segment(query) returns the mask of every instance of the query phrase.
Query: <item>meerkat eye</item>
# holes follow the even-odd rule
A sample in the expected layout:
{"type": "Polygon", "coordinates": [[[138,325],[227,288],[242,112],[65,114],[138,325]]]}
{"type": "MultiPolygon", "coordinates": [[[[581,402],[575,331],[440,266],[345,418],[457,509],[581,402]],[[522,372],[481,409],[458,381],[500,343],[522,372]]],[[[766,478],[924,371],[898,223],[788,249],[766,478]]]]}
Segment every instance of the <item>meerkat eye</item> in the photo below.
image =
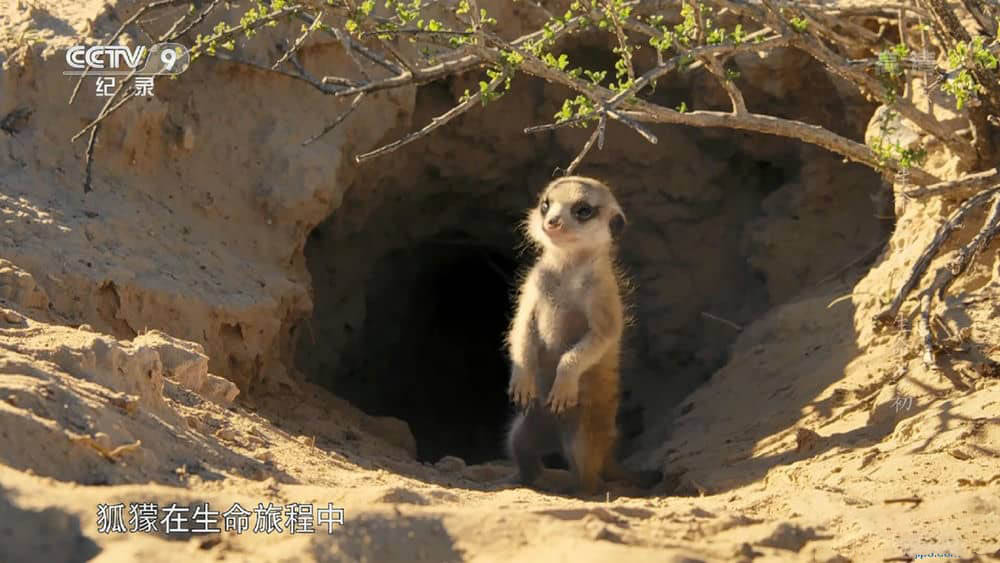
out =
{"type": "Polygon", "coordinates": [[[550,200],[546,199],[541,202],[540,206],[540,210],[543,215],[546,214],[549,209],[549,201],[550,200]]]}
{"type": "Polygon", "coordinates": [[[575,206],[573,210],[574,216],[580,221],[585,221],[593,217],[595,210],[592,206],[586,203],[580,203],[575,206]]]}

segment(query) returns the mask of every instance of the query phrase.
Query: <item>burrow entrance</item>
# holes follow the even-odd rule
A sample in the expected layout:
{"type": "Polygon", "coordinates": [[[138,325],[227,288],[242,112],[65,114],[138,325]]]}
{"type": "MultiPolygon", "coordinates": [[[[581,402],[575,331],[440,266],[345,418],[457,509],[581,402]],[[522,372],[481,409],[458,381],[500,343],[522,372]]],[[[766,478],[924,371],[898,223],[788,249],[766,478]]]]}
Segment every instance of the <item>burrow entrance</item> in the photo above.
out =
{"type": "MultiPolygon", "coordinates": [[[[509,366],[502,339],[512,313],[516,274],[534,258],[520,249],[519,222],[555,169],[573,159],[589,132],[564,129],[548,135],[524,136],[523,125],[550,121],[562,99],[543,83],[529,80],[486,109],[478,109],[381,162],[362,167],[339,208],[311,234],[305,252],[314,287],[314,314],[297,347],[297,365],[306,376],[370,414],[406,420],[417,442],[419,460],[432,462],[451,454],[475,463],[503,457],[503,439],[512,410],[506,396],[509,366]]],[[[612,185],[630,219],[619,257],[635,287],[628,298],[636,322],[627,330],[623,361],[623,403],[619,418],[625,455],[658,444],[668,435],[674,408],[726,361],[728,347],[740,333],[718,317],[744,326],[773,306],[798,296],[865,253],[892,228],[873,207],[872,198],[882,186],[873,172],[794,141],[761,135],[670,127],[654,127],[660,142],[652,147],[629,131],[610,124],[604,149],[593,153],[579,173],[596,176],[612,185]]],[[[456,79],[422,87],[418,92],[415,125],[447,110],[470,84],[456,79]]],[[[804,92],[799,110],[806,121],[844,125],[841,107],[817,107],[804,92]]],[[[725,95],[691,86],[676,95],[708,106],[697,94],[725,95]]],[[[817,69],[815,87],[829,92],[826,75],[817,69]]],[[[789,112],[790,99],[771,101],[789,112]]]]}
{"type": "Polygon", "coordinates": [[[494,247],[461,231],[441,233],[410,248],[393,251],[378,260],[371,274],[366,301],[367,316],[361,331],[358,369],[354,376],[336,386],[336,391],[366,412],[377,415],[391,415],[407,421],[418,440],[418,460],[435,461],[446,455],[460,455],[472,464],[497,458],[503,438],[503,427],[510,414],[506,391],[509,369],[503,349],[503,336],[512,306],[512,284],[517,266],[510,249],[494,247]]]}

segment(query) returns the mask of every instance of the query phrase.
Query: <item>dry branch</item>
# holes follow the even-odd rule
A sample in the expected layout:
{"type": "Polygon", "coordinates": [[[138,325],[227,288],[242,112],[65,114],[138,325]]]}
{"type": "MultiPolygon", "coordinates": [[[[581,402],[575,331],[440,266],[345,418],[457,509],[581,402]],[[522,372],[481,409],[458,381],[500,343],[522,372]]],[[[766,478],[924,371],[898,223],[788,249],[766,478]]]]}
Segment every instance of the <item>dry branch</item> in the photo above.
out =
{"type": "MultiPolygon", "coordinates": [[[[445,124],[455,117],[467,111],[481,99],[484,91],[481,91],[471,95],[465,100],[440,116],[433,118],[430,123],[418,131],[410,133],[402,138],[374,150],[355,156],[355,161],[359,163],[394,151],[414,141],[427,135],[436,129],[445,124]]],[[[500,73],[486,86],[485,93],[493,93],[498,86],[508,79],[507,73],[500,73]]]]}
{"type": "Polygon", "coordinates": [[[125,103],[134,97],[134,91],[130,91],[120,100],[116,103],[113,102],[121,92],[127,85],[136,71],[132,71],[115,92],[110,96],[100,112],[98,118],[75,135],[71,140],[72,143],[89,129],[90,133],[87,146],[85,150],[85,175],[83,187],[84,193],[89,193],[92,189],[92,173],[94,157],[94,152],[101,122],[125,103]]]}
{"type": "Polygon", "coordinates": [[[913,266],[907,279],[899,289],[888,307],[874,317],[877,323],[888,324],[894,321],[903,302],[925,273],[931,261],[937,254],[940,248],[950,237],[951,233],[961,225],[968,214],[987,202],[995,194],[1000,191],[999,186],[981,192],[964,202],[938,229],[930,244],[923,251],[913,266]]]}
{"type": "Polygon", "coordinates": [[[745,101],[741,91],[726,74],[725,70],[713,54],[702,59],[706,61],[711,73],[715,76],[726,91],[731,101],[733,108],[733,114],[738,115],[743,115],[747,113],[745,101]]]}
{"type": "Polygon", "coordinates": [[[584,114],[586,115],[581,115],[554,123],[527,127],[522,131],[527,134],[549,131],[577,124],[596,118],[593,114],[584,114]]]}
{"type": "Polygon", "coordinates": [[[322,22],[322,15],[316,16],[312,25],[308,27],[296,38],[291,47],[287,50],[282,55],[271,67],[273,69],[277,69],[280,65],[286,61],[297,52],[309,37],[322,22]]]}
{"type": "Polygon", "coordinates": [[[165,35],[166,36],[160,38],[160,41],[174,41],[184,36],[197,26],[201,24],[209,14],[217,8],[221,0],[212,0],[212,2],[190,22],[182,30],[171,33],[169,30],[165,35]]]}
{"type": "MultiPolygon", "coordinates": [[[[612,100],[631,110],[618,112],[624,116],[639,122],[653,122],[689,125],[699,127],[718,127],[747,130],[792,138],[820,146],[845,157],[877,169],[882,167],[875,155],[867,146],[848,139],[820,126],[803,123],[798,121],[751,113],[740,115],[715,111],[678,112],[644,100],[630,100],[627,93],[615,93],[605,88],[571,76],[548,65],[524,50],[493,35],[487,34],[489,39],[503,48],[515,51],[525,59],[520,68],[523,72],[563,85],[570,89],[585,94],[601,106],[611,106],[612,100]]],[[[935,177],[920,169],[911,169],[909,178],[920,185],[939,181],[935,177]]],[[[481,46],[478,51],[483,58],[491,58],[499,64],[503,62],[499,54],[481,46]]],[[[895,172],[900,170],[897,162],[888,162],[885,167],[895,172]]],[[[649,72],[650,80],[656,75],[649,72]]]]}
{"type": "Polygon", "coordinates": [[[328,125],[318,134],[303,141],[302,144],[304,146],[316,141],[334,129],[350,115],[358,106],[366,94],[362,92],[356,95],[356,96],[351,102],[347,110],[343,112],[332,122],[328,125]]]}
{"type": "MultiPolygon", "coordinates": [[[[825,64],[832,71],[857,86],[862,93],[880,100],[889,99],[888,89],[875,78],[849,64],[845,58],[839,56],[813,37],[800,34],[792,43],[825,64]]],[[[892,105],[893,109],[925,131],[943,142],[954,153],[968,160],[975,159],[975,152],[968,143],[949,131],[931,115],[920,110],[908,101],[896,98],[892,105]]]]}
{"type": "Polygon", "coordinates": [[[702,311],[701,315],[707,318],[726,325],[732,328],[737,331],[742,331],[744,327],[734,322],[710,313],[702,311]]]}
{"type": "Polygon", "coordinates": [[[603,137],[606,124],[606,118],[603,114],[599,119],[599,122],[592,134],[585,144],[580,152],[567,168],[564,175],[568,176],[573,174],[573,173],[598,139],[603,137]]]}
{"type": "MultiPolygon", "coordinates": [[[[749,113],[742,115],[736,115],[727,112],[707,111],[680,112],[643,101],[632,104],[635,110],[622,113],[639,121],[690,125],[698,127],[718,127],[745,130],[796,139],[819,146],[857,162],[863,163],[874,169],[879,169],[879,163],[875,156],[867,146],[836,134],[820,126],[809,124],[794,120],[778,118],[768,115],[749,113]]],[[[934,176],[920,169],[910,169],[910,180],[920,184],[925,184],[939,181],[934,176]]],[[[899,170],[897,163],[888,163],[886,167],[895,171],[899,170]]]]}
{"type": "MultiPolygon", "coordinates": [[[[420,85],[455,74],[459,74],[481,65],[483,59],[474,55],[468,55],[447,60],[432,66],[420,69],[416,69],[412,72],[406,71],[388,78],[368,82],[344,89],[338,90],[336,94],[342,96],[352,95],[365,92],[369,93],[377,91],[397,88],[408,85],[420,85]]],[[[321,79],[324,84],[332,83],[344,79],[328,76],[321,79]]]]}
{"type": "Polygon", "coordinates": [[[968,269],[974,258],[980,254],[984,248],[990,244],[1000,231],[1000,194],[994,196],[994,204],[989,216],[981,229],[969,243],[961,248],[950,264],[941,270],[943,273],[934,285],[937,286],[937,298],[943,298],[945,294],[957,277],[961,275],[968,269]]]}
{"type": "MultiPolygon", "coordinates": [[[[724,65],[729,57],[742,52],[759,52],[788,45],[802,50],[869,95],[885,100],[890,93],[885,84],[840,54],[861,40],[873,51],[883,39],[850,18],[859,17],[892,19],[905,28],[905,12],[924,18],[936,9],[896,2],[875,7],[854,7],[768,0],[753,3],[736,0],[708,0],[710,4],[759,27],[740,41],[708,45],[708,21],[697,8],[695,32],[682,45],[674,38],[675,56],[665,60],[658,48],[656,65],[639,74],[630,55],[639,43],[628,34],[646,38],[661,38],[664,33],[635,14],[642,10],[659,12],[662,8],[634,3],[632,15],[617,12],[617,3],[602,0],[584,2],[585,11],[561,21],[551,18],[544,28],[507,42],[488,30],[474,1],[468,18],[469,30],[431,29],[421,26],[384,27],[393,18],[377,17],[361,24],[357,37],[376,36],[381,49],[366,46],[339,25],[321,25],[319,18],[326,14],[342,22],[355,6],[351,2],[344,5],[311,3],[288,5],[266,16],[269,21],[289,14],[336,38],[364,76],[361,81],[329,75],[317,80],[307,75],[293,54],[309,34],[304,32],[274,66],[288,59],[299,69],[299,73],[283,73],[328,94],[353,97],[350,108],[306,144],[328,132],[370,94],[389,89],[422,84],[487,66],[504,68],[505,77],[519,71],[561,85],[588,98],[597,111],[592,115],[529,128],[525,132],[544,131],[593,119],[600,121],[594,143],[602,139],[607,118],[618,120],[655,144],[657,137],[642,123],[665,123],[701,127],[721,127],[776,135],[811,143],[882,172],[899,173],[900,163],[877,156],[866,146],[817,125],[748,112],[742,91],[727,77],[724,65]],[[628,87],[616,92],[599,84],[593,84],[541,60],[538,48],[552,49],[563,37],[603,19],[616,44],[630,79],[628,87]],[[698,111],[680,113],[638,97],[647,87],[683,65],[688,69],[705,68],[719,79],[733,103],[732,112],[698,111]],[[388,34],[424,37],[446,36],[465,38],[466,46],[459,46],[432,65],[409,64],[382,35],[388,34]],[[371,78],[360,57],[392,73],[387,77],[371,78]],[[786,17],[797,14],[807,19],[808,29],[792,29],[786,17]],[[516,52],[522,60],[511,66],[508,55],[516,52]],[[316,16],[302,11],[314,8],[316,16]]],[[[892,107],[927,133],[942,140],[955,153],[967,158],[976,156],[971,144],[943,127],[938,121],[906,100],[896,98],[892,107]]],[[[953,183],[942,182],[925,171],[913,167],[908,171],[910,182],[930,187],[915,189],[907,195],[922,195],[964,186],[975,187],[995,177],[983,172],[953,183]]],[[[392,151],[430,132],[472,105],[465,102],[397,142],[356,157],[361,161],[392,151]]],[[[259,20],[230,29],[213,39],[223,41],[263,22],[259,20]]],[[[178,34],[186,34],[220,2],[215,0],[178,34]]],[[[173,4],[178,0],[158,0],[150,3],[139,12],[173,4]]],[[[171,35],[180,24],[183,18],[171,26],[171,35]]],[[[105,114],[88,127],[94,127],[105,114]]]]}
{"type": "MultiPolygon", "coordinates": [[[[399,74],[402,70],[399,66],[394,64],[385,57],[373,51],[357,41],[353,39],[343,31],[335,27],[328,28],[324,28],[325,32],[343,43],[347,48],[348,55],[352,56],[355,52],[372,62],[395,74],[399,74]]],[[[295,17],[311,26],[314,24],[314,17],[296,10],[295,17]]]]}
{"type": "MultiPolygon", "coordinates": [[[[306,74],[301,71],[297,73],[285,71],[278,68],[273,68],[269,65],[264,65],[218,52],[211,54],[206,53],[206,56],[217,60],[248,67],[263,72],[276,74],[304,82],[321,92],[330,95],[334,95],[339,94],[341,90],[333,86],[324,83],[306,74]]],[[[294,58],[290,56],[289,60],[294,63],[294,58]]]]}
{"type": "Polygon", "coordinates": [[[924,197],[932,195],[947,195],[950,193],[959,193],[970,189],[979,190],[1000,183],[1000,169],[996,168],[991,169],[965,176],[956,180],[946,181],[918,188],[904,192],[904,195],[915,197],[924,197]]]}

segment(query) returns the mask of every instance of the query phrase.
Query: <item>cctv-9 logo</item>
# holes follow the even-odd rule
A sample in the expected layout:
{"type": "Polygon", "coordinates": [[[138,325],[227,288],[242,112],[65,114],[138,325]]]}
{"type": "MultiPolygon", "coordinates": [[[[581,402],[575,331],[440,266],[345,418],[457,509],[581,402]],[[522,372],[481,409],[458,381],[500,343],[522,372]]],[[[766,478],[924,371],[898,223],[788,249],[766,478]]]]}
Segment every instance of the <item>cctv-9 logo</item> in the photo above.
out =
{"type": "Polygon", "coordinates": [[[190,55],[186,46],[176,43],[159,43],[150,47],[147,55],[145,46],[128,47],[121,45],[92,46],[88,47],[80,45],[72,47],[66,52],[66,61],[72,69],[92,69],[97,74],[107,73],[118,74],[118,68],[137,69],[145,57],[145,65],[135,73],[142,75],[179,75],[190,67],[190,55]]]}

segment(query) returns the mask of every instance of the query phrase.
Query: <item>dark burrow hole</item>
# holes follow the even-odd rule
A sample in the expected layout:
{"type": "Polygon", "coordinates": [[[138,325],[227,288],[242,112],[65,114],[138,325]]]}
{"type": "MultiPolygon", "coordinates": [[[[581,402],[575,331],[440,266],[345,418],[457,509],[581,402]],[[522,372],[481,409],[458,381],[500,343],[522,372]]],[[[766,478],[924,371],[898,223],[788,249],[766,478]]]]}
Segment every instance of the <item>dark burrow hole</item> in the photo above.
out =
{"type": "Polygon", "coordinates": [[[446,455],[457,455],[472,464],[502,458],[505,427],[512,411],[506,396],[509,366],[503,341],[513,306],[517,265],[510,248],[495,248],[460,232],[444,232],[412,247],[391,251],[376,261],[367,286],[366,315],[355,353],[362,359],[347,377],[336,378],[331,390],[372,416],[393,416],[407,422],[416,439],[418,460],[434,462],[446,455]]]}

